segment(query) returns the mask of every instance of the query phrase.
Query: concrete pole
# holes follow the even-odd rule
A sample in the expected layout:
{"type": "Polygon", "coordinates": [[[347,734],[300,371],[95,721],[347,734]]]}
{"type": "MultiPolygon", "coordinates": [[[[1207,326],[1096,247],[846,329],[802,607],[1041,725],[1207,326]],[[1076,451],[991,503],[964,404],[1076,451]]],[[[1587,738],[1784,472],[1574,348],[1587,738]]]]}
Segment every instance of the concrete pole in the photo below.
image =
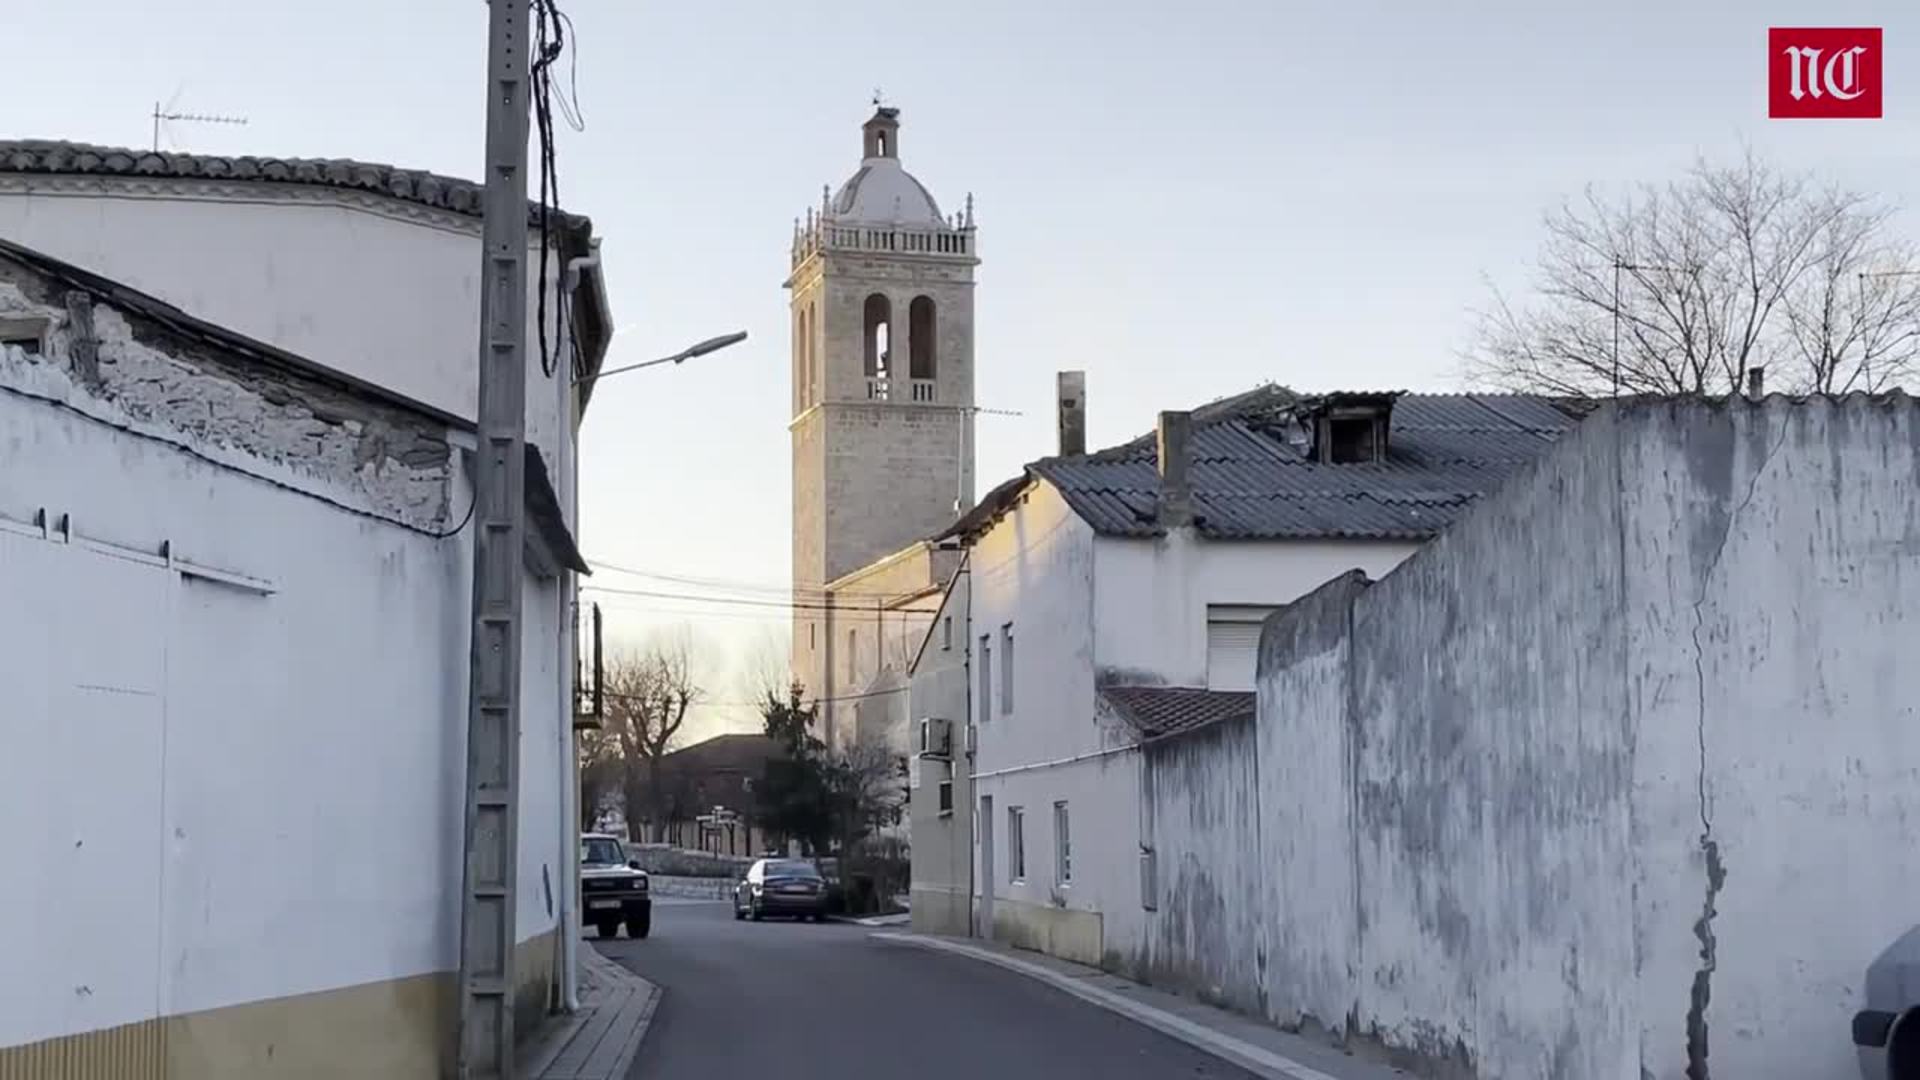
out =
{"type": "Polygon", "coordinates": [[[475,527],[462,883],[457,1068],[459,1080],[507,1080],[513,1073],[520,700],[524,527],[526,356],[527,147],[529,131],[529,0],[490,0],[487,76],[486,145],[478,405],[479,449],[474,459],[475,527]]]}

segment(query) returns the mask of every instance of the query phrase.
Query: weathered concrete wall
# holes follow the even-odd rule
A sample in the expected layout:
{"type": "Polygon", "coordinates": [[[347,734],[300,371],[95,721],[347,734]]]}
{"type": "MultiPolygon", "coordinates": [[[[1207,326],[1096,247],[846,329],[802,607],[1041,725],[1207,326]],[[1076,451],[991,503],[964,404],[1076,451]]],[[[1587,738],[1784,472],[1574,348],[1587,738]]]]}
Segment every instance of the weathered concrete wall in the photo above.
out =
{"type": "Polygon", "coordinates": [[[1633,801],[1643,1057],[1660,1080],[1678,1076],[1689,1040],[1702,1040],[1715,1077],[1852,1077],[1846,1026],[1860,999],[1862,971],[1879,950],[1911,926],[1920,864],[1906,857],[1920,809],[1920,704],[1907,687],[1913,658],[1920,655],[1920,508],[1912,494],[1920,471],[1920,421],[1913,401],[1852,398],[1751,408],[1653,410],[1638,421],[1644,435],[1623,445],[1626,587],[1629,699],[1636,714],[1633,801]]]}
{"type": "Polygon", "coordinates": [[[1185,737],[1150,743],[1141,752],[1144,777],[1142,797],[1151,818],[1150,835],[1158,858],[1153,914],[1146,920],[1146,941],[1127,956],[1117,941],[1108,942],[1123,968],[1153,983],[1191,988],[1203,999],[1259,1015],[1264,1003],[1262,976],[1267,936],[1263,891],[1267,875],[1257,856],[1261,849],[1255,728],[1250,722],[1216,724],[1185,737]]]}
{"type": "Polygon", "coordinates": [[[1357,595],[1343,582],[1270,621],[1262,650],[1259,711],[1262,848],[1275,880],[1267,961],[1268,1014],[1281,1022],[1315,1021],[1446,1075],[1838,1080],[1856,1075],[1847,1033],[1864,965],[1909,923],[1920,867],[1893,858],[1920,807],[1920,747],[1909,738],[1917,706],[1900,691],[1899,666],[1920,647],[1920,522],[1907,495],[1920,467],[1920,423],[1909,399],[1636,404],[1598,416],[1382,582],[1357,595]]]}
{"type": "MultiPolygon", "coordinates": [[[[1348,718],[1353,736],[1349,758],[1360,932],[1356,990],[1358,1036],[1489,1076],[1631,1077],[1639,1065],[1633,1038],[1632,874],[1627,825],[1631,746],[1621,679],[1619,475],[1615,464],[1613,424],[1603,416],[1578,432],[1573,444],[1521,474],[1423,551],[1354,601],[1348,718]]],[[[1273,714],[1281,722],[1324,724],[1287,706],[1273,714]]],[[[1287,696],[1279,683],[1263,686],[1276,704],[1287,696]]]]}

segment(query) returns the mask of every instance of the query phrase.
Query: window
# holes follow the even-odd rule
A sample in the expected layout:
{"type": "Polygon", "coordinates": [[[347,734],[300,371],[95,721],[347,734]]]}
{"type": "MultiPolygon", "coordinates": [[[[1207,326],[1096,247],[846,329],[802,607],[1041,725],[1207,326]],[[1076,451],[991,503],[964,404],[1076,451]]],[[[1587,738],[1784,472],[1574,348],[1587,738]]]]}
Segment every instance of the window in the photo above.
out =
{"type": "Polygon", "coordinates": [[[909,375],[914,380],[930,380],[936,377],[936,304],[929,296],[914,297],[909,306],[909,375]]]}
{"type": "Polygon", "coordinates": [[[38,355],[44,352],[46,337],[52,321],[42,317],[18,317],[14,318],[0,318],[0,346],[6,346],[20,349],[29,355],[38,355]]]}
{"type": "Polygon", "coordinates": [[[943,816],[952,814],[953,787],[951,779],[939,781],[937,786],[938,794],[938,812],[943,816]]]}
{"type": "Polygon", "coordinates": [[[1024,843],[1024,815],[1023,808],[1011,806],[1008,810],[1008,848],[1010,880],[1014,882],[1025,881],[1024,843]]]}
{"type": "Polygon", "coordinates": [[[803,323],[806,378],[805,392],[807,403],[811,405],[820,399],[820,364],[815,347],[815,338],[818,327],[818,316],[815,303],[810,302],[803,323]]]}
{"type": "Polygon", "coordinates": [[[1212,690],[1249,691],[1255,689],[1259,639],[1264,618],[1274,610],[1272,606],[1249,605],[1207,605],[1207,687],[1212,690]]]}
{"type": "Polygon", "coordinates": [[[941,647],[943,651],[948,651],[952,648],[953,618],[948,616],[944,619],[942,631],[942,643],[941,647]]]}
{"type": "Polygon", "coordinates": [[[1006,623],[1001,628],[1001,658],[1000,709],[1002,715],[1011,715],[1014,706],[1013,685],[1014,667],[1013,638],[1012,623],[1006,623]]]}
{"type": "Polygon", "coordinates": [[[981,721],[990,720],[992,713],[991,693],[993,688],[992,675],[992,657],[991,636],[982,634],[979,640],[977,710],[981,721]]]}
{"type": "Polygon", "coordinates": [[[864,304],[863,339],[865,348],[864,359],[864,372],[870,378],[886,378],[890,365],[890,337],[891,307],[889,299],[882,293],[869,294],[864,304]]]}
{"type": "Polygon", "coordinates": [[[623,847],[617,839],[609,837],[587,837],[581,841],[581,861],[584,866],[622,866],[627,865],[628,859],[623,847]]]}
{"type": "Polygon", "coordinates": [[[1070,824],[1068,804],[1065,800],[1053,803],[1055,855],[1055,879],[1057,884],[1066,885],[1072,881],[1070,824]]]}
{"type": "Polygon", "coordinates": [[[1318,446],[1316,455],[1322,463],[1355,464],[1378,462],[1385,457],[1389,421],[1385,411],[1372,409],[1353,409],[1344,414],[1320,418],[1317,425],[1318,446]]]}
{"type": "Polygon", "coordinates": [[[845,678],[850,688],[856,678],[858,650],[857,629],[849,629],[848,633],[846,663],[845,667],[846,673],[845,678]]]}
{"type": "Polygon", "coordinates": [[[809,621],[808,626],[809,635],[808,647],[810,651],[817,648],[817,641],[816,636],[817,624],[809,621]]]}

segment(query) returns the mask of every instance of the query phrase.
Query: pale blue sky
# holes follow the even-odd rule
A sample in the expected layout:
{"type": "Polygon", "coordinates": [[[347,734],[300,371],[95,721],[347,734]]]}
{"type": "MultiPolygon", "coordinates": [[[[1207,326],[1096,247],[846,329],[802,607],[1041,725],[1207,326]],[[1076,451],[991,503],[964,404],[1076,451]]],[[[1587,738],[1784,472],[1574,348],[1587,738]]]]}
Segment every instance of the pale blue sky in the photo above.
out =
{"type": "MultiPolygon", "coordinates": [[[[977,296],[978,402],[1027,414],[980,419],[981,489],[1052,448],[1052,372],[1074,366],[1088,371],[1091,442],[1107,444],[1146,430],[1156,409],[1189,405],[1273,379],[1303,388],[1449,388],[1487,277],[1521,285],[1544,208],[1585,185],[1667,178],[1700,153],[1727,158],[1746,140],[1780,166],[1814,169],[1912,206],[1920,195],[1920,21],[1896,3],[1290,4],[1260,0],[974,0],[968,3],[561,0],[577,25],[585,133],[563,132],[559,160],[566,205],[596,220],[620,333],[607,363],[637,362],[726,329],[749,329],[749,343],[686,366],[611,379],[596,392],[583,437],[583,545],[590,556],[667,575],[778,585],[788,577],[788,339],[783,281],[792,219],[857,167],[859,128],[876,85],[903,111],[902,160],[949,210],[975,192],[983,258],[977,296]],[[1881,122],[1767,122],[1763,52],[1769,24],[1886,26],[1886,114],[1881,122]]],[[[246,128],[177,127],[174,145],[203,152],[355,157],[478,177],[485,12],[482,0],[336,0],[332,3],[72,0],[8,12],[10,87],[0,134],[145,145],[155,98],[188,110],[248,115],[246,128]]],[[[630,640],[658,621],[691,621],[716,652],[715,698],[738,699],[737,660],[785,618],[777,609],[624,599],[608,603],[612,630],[630,640]]],[[[601,583],[705,594],[716,590],[606,573],[601,583]]]]}

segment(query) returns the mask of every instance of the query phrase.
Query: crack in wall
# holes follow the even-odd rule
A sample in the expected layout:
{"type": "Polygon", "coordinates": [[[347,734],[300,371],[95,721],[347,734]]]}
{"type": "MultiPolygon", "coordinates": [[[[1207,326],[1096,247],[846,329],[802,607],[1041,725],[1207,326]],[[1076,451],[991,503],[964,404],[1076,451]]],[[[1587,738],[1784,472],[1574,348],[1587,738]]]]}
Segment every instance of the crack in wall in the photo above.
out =
{"type": "Polygon", "coordinates": [[[1783,418],[1780,433],[1753,470],[1744,499],[1727,515],[1726,526],[1702,575],[1700,589],[1692,605],[1693,623],[1691,634],[1696,682],[1697,792],[1698,813],[1702,830],[1699,843],[1705,864],[1707,882],[1700,916],[1694,923],[1693,932],[1700,945],[1700,965],[1692,977],[1686,1023],[1687,1075],[1688,1080],[1710,1080],[1708,1010],[1711,1000],[1712,980],[1717,967],[1717,940],[1713,932],[1717,898],[1725,884],[1726,870],[1713,829],[1712,803],[1708,783],[1708,756],[1703,632],[1705,607],[1712,579],[1721,562],[1736,521],[1755,499],[1757,484],[1788,436],[1788,422],[1783,418]]]}

